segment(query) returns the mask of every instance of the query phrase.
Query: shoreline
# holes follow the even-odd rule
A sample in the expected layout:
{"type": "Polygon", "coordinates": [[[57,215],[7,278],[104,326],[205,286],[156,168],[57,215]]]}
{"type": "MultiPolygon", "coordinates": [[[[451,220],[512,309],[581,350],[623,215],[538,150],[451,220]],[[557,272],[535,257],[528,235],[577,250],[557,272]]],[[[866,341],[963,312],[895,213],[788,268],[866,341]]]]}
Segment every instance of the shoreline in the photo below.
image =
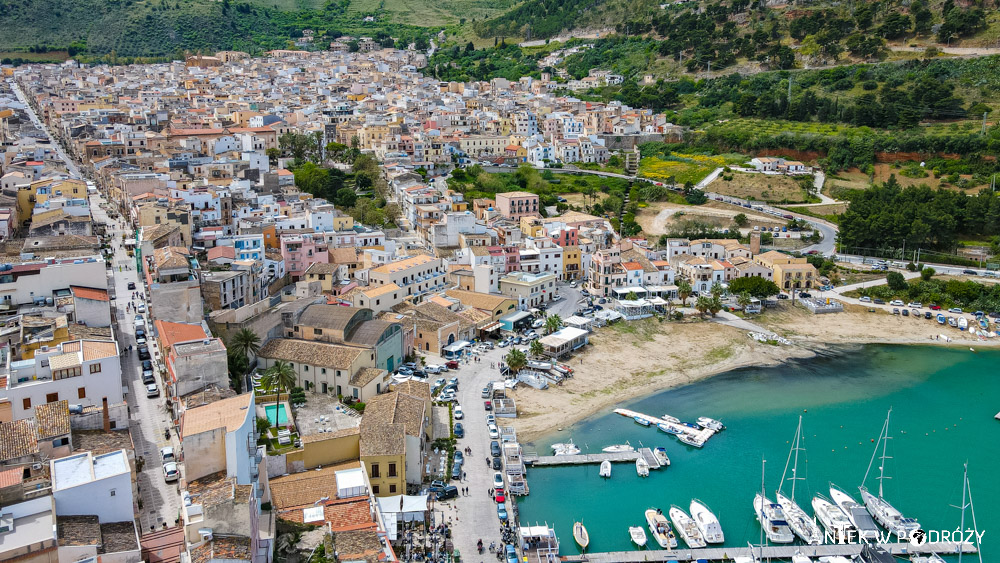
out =
{"type": "Polygon", "coordinates": [[[664,329],[647,340],[648,346],[635,345],[638,350],[630,350],[613,328],[606,327],[594,335],[592,343],[573,359],[574,377],[544,391],[522,386],[513,392],[519,415],[512,423],[522,444],[541,441],[589,417],[603,415],[607,409],[625,404],[640,398],[705,380],[730,371],[752,367],[774,367],[795,360],[811,359],[822,355],[843,354],[853,348],[870,345],[944,346],[950,348],[994,349],[1000,345],[1000,338],[983,341],[969,337],[968,333],[953,334],[951,342],[936,340],[926,335],[875,335],[866,331],[829,335],[824,339],[775,326],[767,327],[793,340],[791,345],[774,346],[753,341],[746,336],[746,331],[706,321],[665,324],[656,328],[664,329]],[[709,361],[692,363],[666,353],[661,343],[691,345],[693,340],[710,349],[703,355],[709,361]],[[628,368],[651,353],[654,357],[679,359],[678,363],[652,373],[643,368],[629,372],[628,368]],[[714,353],[721,349],[720,343],[730,354],[714,353]],[[693,334],[674,335],[675,330],[693,334]]]}

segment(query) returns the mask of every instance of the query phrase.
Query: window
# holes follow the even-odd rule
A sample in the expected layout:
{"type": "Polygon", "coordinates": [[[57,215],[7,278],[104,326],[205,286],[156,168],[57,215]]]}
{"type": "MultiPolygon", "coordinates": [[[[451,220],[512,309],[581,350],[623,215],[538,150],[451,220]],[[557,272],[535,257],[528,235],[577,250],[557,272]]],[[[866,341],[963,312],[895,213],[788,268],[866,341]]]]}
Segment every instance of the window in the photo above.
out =
{"type": "Polygon", "coordinates": [[[32,408],[31,407],[31,402],[30,398],[24,398],[22,403],[23,409],[27,410],[32,408]]]}
{"type": "Polygon", "coordinates": [[[100,373],[102,368],[102,367],[100,363],[96,363],[89,366],[91,374],[96,373],[100,373]]]}
{"type": "Polygon", "coordinates": [[[78,399],[82,399],[86,398],[86,389],[85,387],[81,387],[79,388],[78,389],[78,399]]]}
{"type": "Polygon", "coordinates": [[[397,486],[394,484],[390,484],[390,493],[394,493],[396,492],[397,486]]]}
{"type": "Polygon", "coordinates": [[[388,476],[391,477],[396,477],[397,475],[396,468],[396,464],[394,463],[389,463],[388,476]]]}
{"type": "Polygon", "coordinates": [[[46,402],[49,403],[58,402],[59,398],[58,397],[58,393],[48,393],[46,396],[46,402]]]}
{"type": "Polygon", "coordinates": [[[314,335],[322,335],[322,329],[318,328],[315,328],[313,329],[314,335]]]}
{"type": "Polygon", "coordinates": [[[380,467],[378,463],[374,463],[371,467],[371,477],[374,478],[379,478],[380,476],[380,467]]]}
{"type": "Polygon", "coordinates": [[[379,486],[377,485],[372,486],[373,494],[378,495],[379,493],[379,486]]]}
{"type": "Polygon", "coordinates": [[[112,497],[116,496],[116,491],[115,489],[111,489],[110,492],[110,496],[112,497]]]}

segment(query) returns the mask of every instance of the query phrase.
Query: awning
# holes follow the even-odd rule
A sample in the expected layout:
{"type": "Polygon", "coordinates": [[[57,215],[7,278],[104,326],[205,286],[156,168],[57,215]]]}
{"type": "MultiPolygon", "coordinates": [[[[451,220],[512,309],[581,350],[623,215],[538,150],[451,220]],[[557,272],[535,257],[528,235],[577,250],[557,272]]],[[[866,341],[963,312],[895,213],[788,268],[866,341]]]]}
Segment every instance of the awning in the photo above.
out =
{"type": "Polygon", "coordinates": [[[492,332],[497,330],[501,328],[502,327],[502,323],[498,322],[494,322],[480,329],[486,332],[492,332]]]}

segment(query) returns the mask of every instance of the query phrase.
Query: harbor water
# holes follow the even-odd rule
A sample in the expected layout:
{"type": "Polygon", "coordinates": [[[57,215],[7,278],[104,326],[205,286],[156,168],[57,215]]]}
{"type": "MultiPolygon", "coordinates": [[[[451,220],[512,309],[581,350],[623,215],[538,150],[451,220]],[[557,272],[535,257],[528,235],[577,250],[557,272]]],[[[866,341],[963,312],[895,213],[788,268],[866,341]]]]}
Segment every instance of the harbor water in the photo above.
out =
{"type": "MultiPolygon", "coordinates": [[[[728,547],[759,543],[762,537],[751,504],[761,485],[761,459],[766,459],[765,487],[772,501],[781,479],[800,414],[803,418],[802,440],[795,494],[798,503],[812,516],[811,497],[818,492],[827,497],[831,481],[860,500],[859,490],[889,407],[892,411],[885,469],[884,497],[906,516],[916,518],[925,530],[957,530],[960,520],[963,478],[963,464],[967,461],[977,527],[982,534],[983,561],[1000,561],[1000,421],[993,419],[1000,408],[1000,352],[913,346],[868,346],[848,349],[841,354],[788,363],[779,367],[742,369],[620,405],[649,415],[669,414],[693,423],[700,415],[721,420],[728,427],[700,449],[686,446],[668,435],[607,410],[526,447],[548,456],[551,443],[571,440],[584,452],[600,452],[603,447],[627,441],[635,447],[665,446],[672,466],[652,472],[648,478],[638,478],[633,464],[615,463],[611,479],[600,478],[597,465],[529,468],[530,495],[518,499],[521,525],[548,523],[556,528],[562,554],[579,553],[571,534],[573,522],[582,520],[590,534],[589,552],[632,550],[628,527],[645,525],[643,511],[654,506],[666,512],[675,504],[687,511],[692,497],[705,502],[720,519],[728,547]]],[[[866,485],[870,491],[878,492],[878,462],[876,458],[866,485]]],[[[972,510],[965,511],[966,528],[972,528],[972,510]]],[[[793,482],[786,480],[781,490],[788,495],[793,482]]]]}

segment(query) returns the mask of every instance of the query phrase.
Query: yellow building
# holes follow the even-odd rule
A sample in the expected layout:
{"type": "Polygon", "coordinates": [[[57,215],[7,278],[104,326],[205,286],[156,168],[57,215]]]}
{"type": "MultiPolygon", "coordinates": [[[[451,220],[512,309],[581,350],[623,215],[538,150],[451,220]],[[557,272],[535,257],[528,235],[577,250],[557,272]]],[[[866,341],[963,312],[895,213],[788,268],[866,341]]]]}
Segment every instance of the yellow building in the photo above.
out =
{"type": "Polygon", "coordinates": [[[577,280],[582,279],[582,269],[581,252],[579,246],[565,246],[563,249],[563,272],[565,280],[577,280]]]}
{"type": "Polygon", "coordinates": [[[803,257],[795,257],[775,251],[770,251],[754,257],[754,261],[772,270],[774,283],[783,290],[816,288],[817,273],[816,268],[803,257]]]}
{"type": "Polygon", "coordinates": [[[360,455],[359,444],[360,433],[358,427],[338,430],[334,432],[309,434],[301,437],[303,448],[286,454],[286,464],[302,463],[302,467],[307,470],[323,467],[350,460],[358,460],[360,455]]]}
{"type": "Polygon", "coordinates": [[[448,297],[457,299],[461,302],[463,306],[480,310],[489,314],[493,322],[497,321],[502,317],[517,311],[517,300],[503,296],[459,289],[448,289],[445,293],[448,297]]]}
{"type": "Polygon", "coordinates": [[[352,229],[354,225],[354,219],[349,215],[338,213],[333,218],[333,228],[337,231],[344,231],[352,229]]]}
{"type": "Polygon", "coordinates": [[[312,263],[305,272],[305,282],[319,282],[323,293],[332,293],[335,284],[339,279],[337,273],[340,267],[339,265],[326,263],[312,263]]]}
{"type": "Polygon", "coordinates": [[[520,217],[520,228],[523,237],[544,237],[546,232],[541,220],[539,217],[529,215],[520,217]]]}
{"type": "Polygon", "coordinates": [[[55,318],[24,315],[21,321],[21,349],[23,360],[33,359],[36,351],[43,346],[54,347],[70,339],[67,319],[66,315],[60,315],[55,318]]]}
{"type": "Polygon", "coordinates": [[[46,179],[33,182],[18,189],[17,206],[17,213],[19,225],[25,224],[31,217],[35,205],[43,203],[49,199],[57,197],[72,198],[88,198],[86,183],[80,180],[64,179],[66,180],[46,179]]]}
{"type": "Polygon", "coordinates": [[[368,400],[360,427],[360,458],[369,476],[373,493],[377,496],[387,496],[405,494],[407,483],[418,484],[423,481],[423,447],[431,438],[426,420],[430,417],[430,394],[428,384],[409,381],[398,386],[392,391],[368,400]]]}
{"type": "Polygon", "coordinates": [[[145,227],[150,227],[156,225],[163,225],[176,226],[180,231],[184,247],[190,247],[192,243],[192,229],[190,211],[183,205],[176,205],[172,203],[163,203],[156,201],[148,201],[137,206],[137,214],[139,225],[145,227]]]}

